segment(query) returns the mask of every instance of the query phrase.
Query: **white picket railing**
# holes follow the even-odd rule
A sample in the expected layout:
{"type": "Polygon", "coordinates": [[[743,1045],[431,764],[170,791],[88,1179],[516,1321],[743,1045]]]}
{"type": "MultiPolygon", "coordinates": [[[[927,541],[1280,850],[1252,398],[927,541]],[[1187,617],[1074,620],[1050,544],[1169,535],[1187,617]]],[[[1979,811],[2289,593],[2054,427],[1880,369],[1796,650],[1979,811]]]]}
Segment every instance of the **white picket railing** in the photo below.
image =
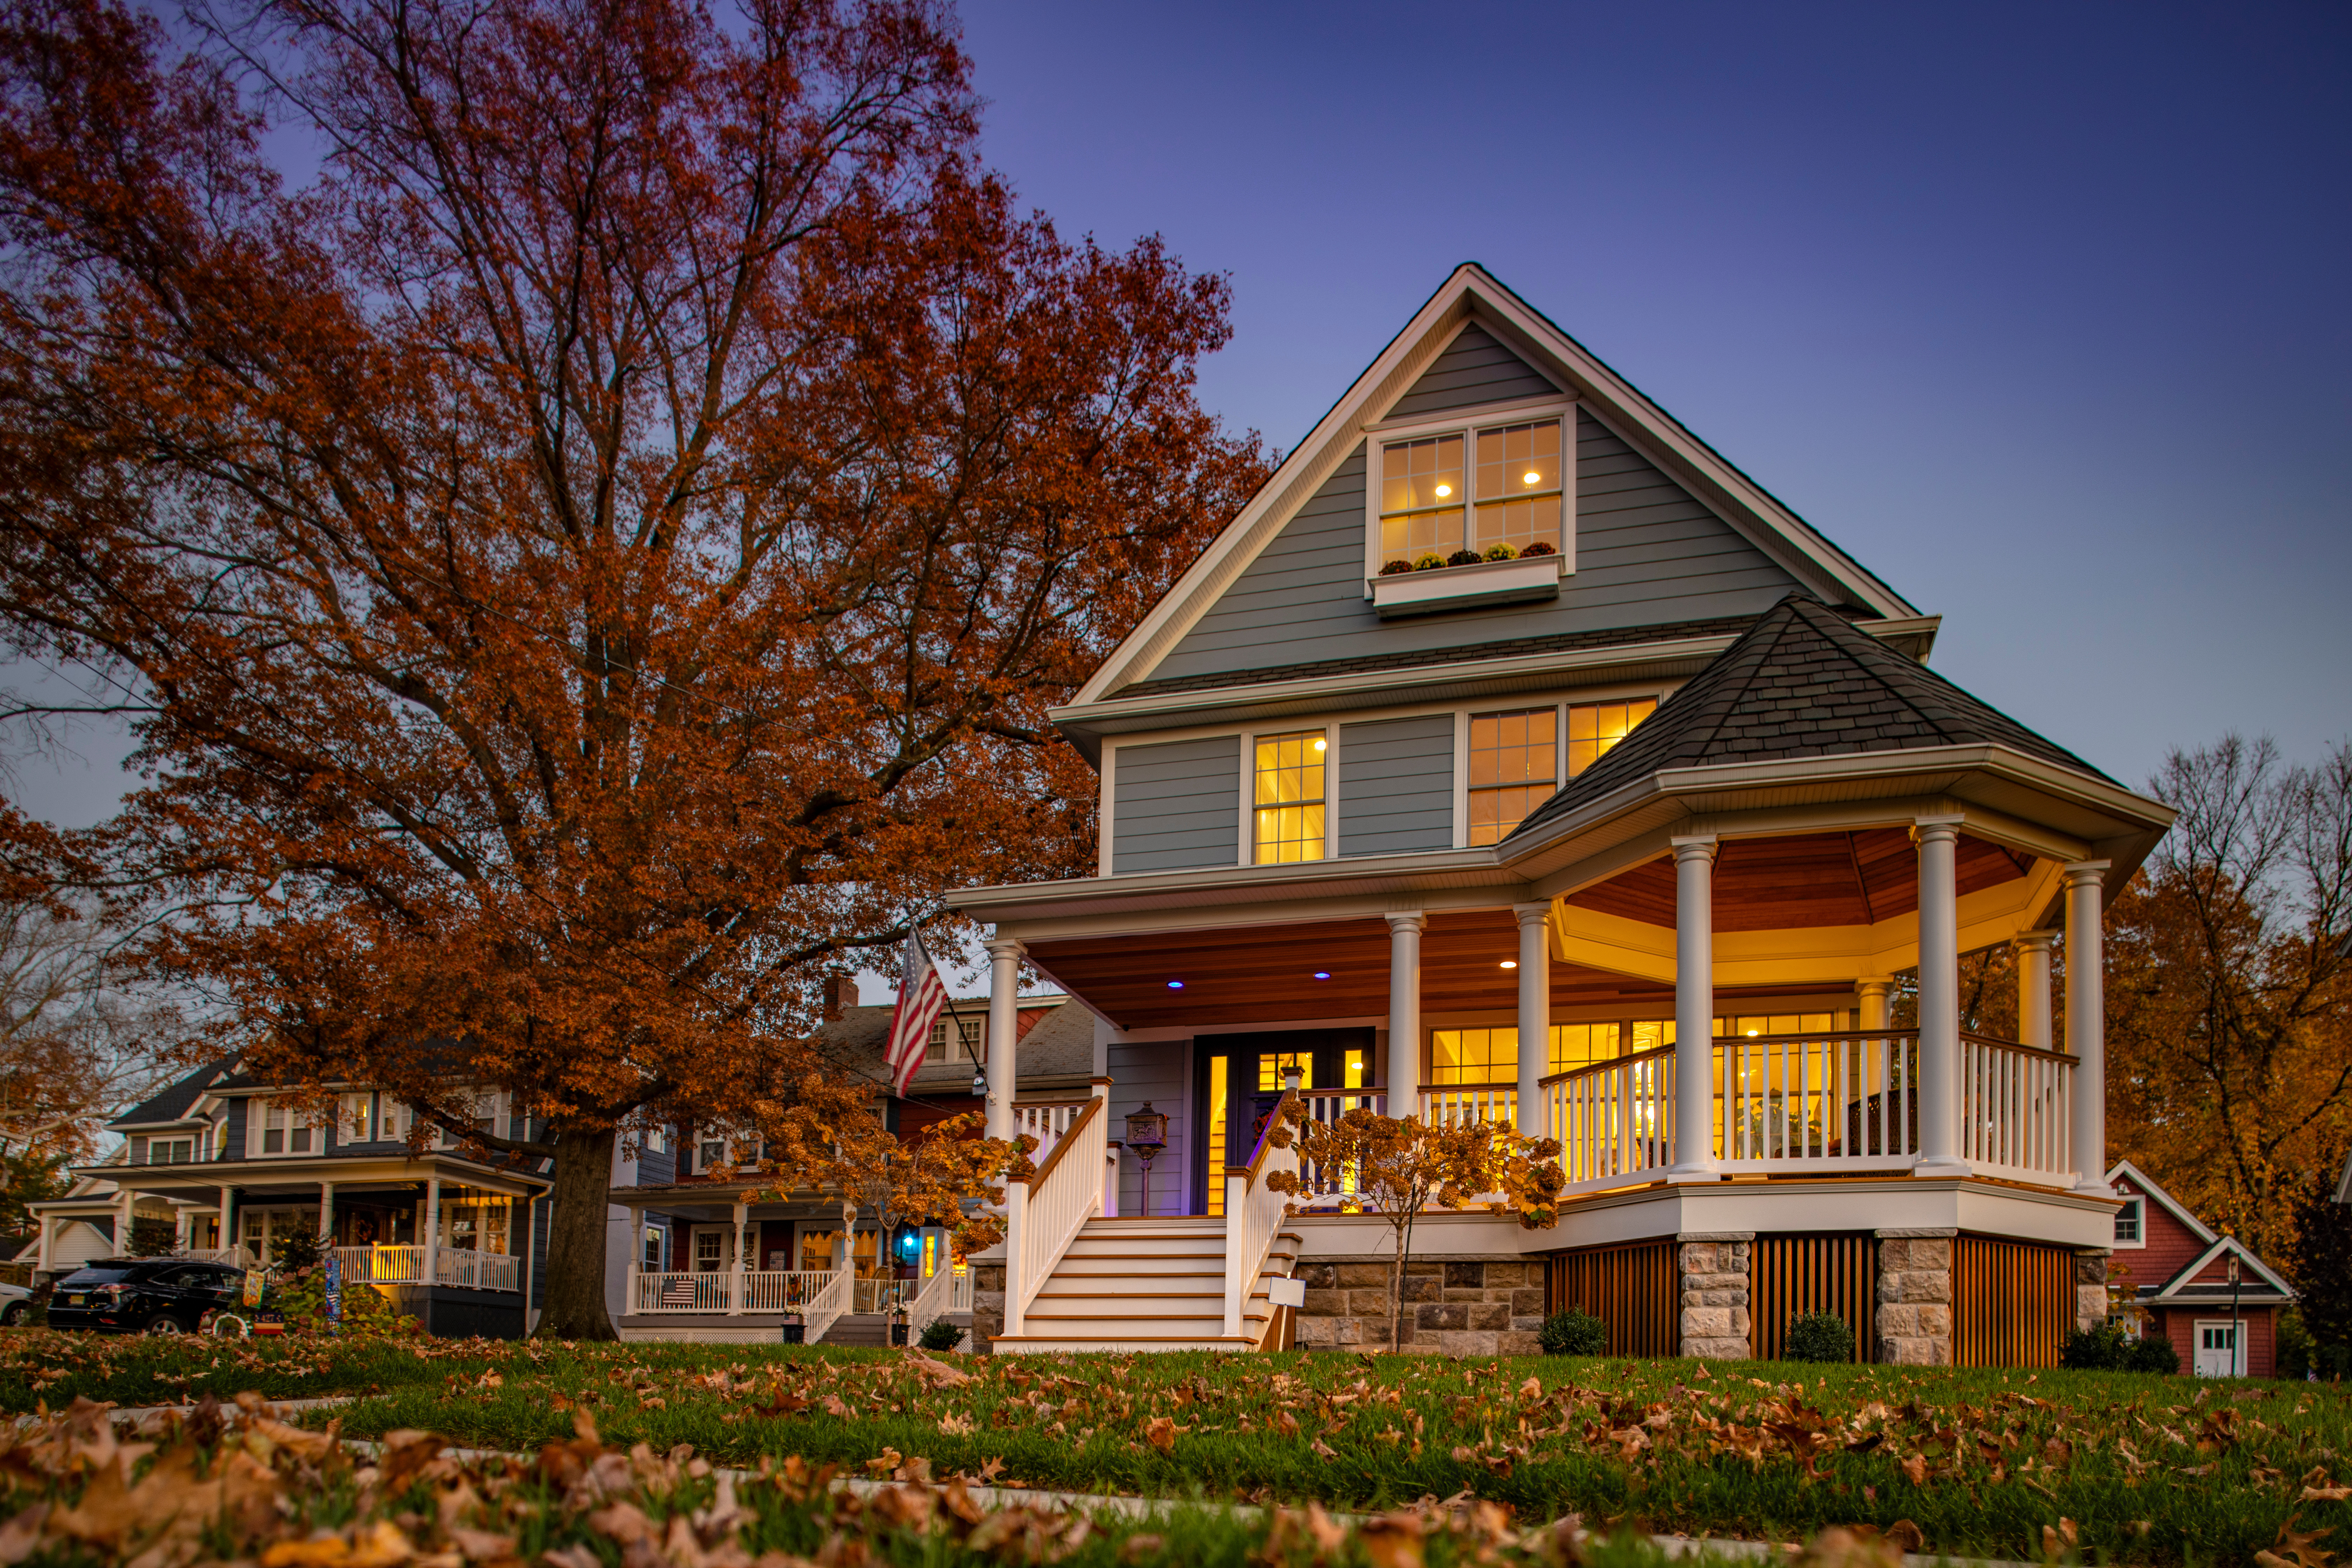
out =
{"type": "MultiPolygon", "coordinates": [[[[416,1244],[347,1247],[331,1249],[340,1262],[344,1283],[417,1284],[425,1280],[425,1247],[416,1244]]],[[[435,1281],[446,1286],[502,1291],[520,1290],[521,1261],[519,1256],[444,1247],[436,1249],[435,1281]]]]}
{"type": "MultiPolygon", "coordinates": [[[[1379,1089],[1303,1089],[1299,1093],[1305,1121],[1328,1125],[1339,1122],[1349,1112],[1361,1108],[1376,1115],[1386,1115],[1386,1094],[1379,1089]]],[[[1336,1197],[1344,1201],[1358,1190],[1354,1173],[1300,1162],[1297,1168],[1311,1204],[1318,1199],[1336,1197]]]]}
{"type": "Polygon", "coordinates": [[[1476,1121],[1517,1127],[1515,1083],[1484,1083],[1422,1087],[1419,1097],[1419,1114],[1424,1126],[1451,1125],[1476,1121]]]}
{"type": "Polygon", "coordinates": [[[1275,1191],[1267,1179],[1278,1172],[1296,1173],[1300,1164],[1295,1137],[1276,1148],[1273,1135],[1283,1124],[1291,1097],[1287,1093],[1262,1131],[1247,1167],[1228,1169],[1225,1178],[1225,1253],[1223,1335],[1230,1341],[1243,1334],[1243,1317],[1275,1237],[1288,1212],[1289,1194],[1275,1191]]]}
{"type": "Polygon", "coordinates": [[[1581,1068],[1542,1080],[1548,1126],[1560,1145],[1566,1192],[1591,1191],[1653,1180],[1672,1163],[1675,1121],[1675,1058],[1672,1047],[1581,1068]]]}
{"type": "Polygon", "coordinates": [[[1717,1156],[1726,1173],[1891,1170],[1909,1169],[1917,1159],[1918,1041],[1916,1030],[1812,1036],[1721,1037],[1714,1040],[1717,1156]]]}
{"type": "Polygon", "coordinates": [[[960,1272],[951,1266],[943,1266],[928,1279],[913,1283],[920,1285],[908,1303],[908,1342],[915,1343],[926,1328],[935,1321],[960,1312],[970,1313],[971,1270],[967,1267],[960,1272]]]}
{"type": "Polygon", "coordinates": [[[1082,1100],[1070,1101],[1015,1103],[1013,1110],[1013,1129],[1016,1135],[1024,1134],[1037,1140],[1038,1147],[1030,1153],[1033,1163],[1042,1164],[1089,1101],[1082,1100]]]}
{"type": "Polygon", "coordinates": [[[765,1313],[803,1310],[834,1280],[835,1270],[755,1270],[740,1274],[745,1311],[765,1313]]]}
{"type": "Polygon", "coordinates": [[[1007,1334],[1017,1335],[1027,1308],[1085,1224],[1100,1211],[1106,1170],[1107,1100],[1098,1094],[1086,1103],[1024,1185],[1024,1193],[1013,1197],[1008,1247],[1007,1334]]]}
{"type": "Polygon", "coordinates": [[[246,1249],[241,1245],[222,1248],[194,1248],[187,1250],[184,1256],[192,1259],[226,1265],[241,1268],[248,1268],[254,1266],[246,1249]]]}
{"type": "Polygon", "coordinates": [[[805,1327],[803,1338],[806,1343],[819,1343],[834,1325],[851,1308],[850,1293],[855,1277],[851,1268],[844,1268],[834,1272],[829,1280],[813,1295],[803,1311],[805,1327]]]}
{"type": "Polygon", "coordinates": [[[877,1278],[865,1278],[854,1280],[852,1294],[852,1311],[860,1314],[887,1313],[910,1301],[922,1284],[920,1280],[877,1278]]]}
{"type": "Polygon", "coordinates": [[[2070,1140],[2074,1058],[2057,1053],[1965,1034],[1961,1038],[1961,1156],[1980,1173],[2044,1184],[2077,1174],[2070,1140]]]}

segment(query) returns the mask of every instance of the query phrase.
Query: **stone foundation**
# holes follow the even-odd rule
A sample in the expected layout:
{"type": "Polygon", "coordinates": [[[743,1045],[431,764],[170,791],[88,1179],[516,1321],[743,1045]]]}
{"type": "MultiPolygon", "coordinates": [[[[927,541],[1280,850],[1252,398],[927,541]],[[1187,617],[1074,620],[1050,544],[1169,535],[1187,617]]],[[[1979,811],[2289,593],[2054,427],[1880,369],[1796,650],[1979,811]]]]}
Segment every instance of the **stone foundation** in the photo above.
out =
{"type": "MultiPolygon", "coordinates": [[[[1404,1282],[1405,1319],[1399,1339],[1402,1351],[1459,1356],[1527,1355],[1539,1353],[1538,1331],[1544,1315],[1543,1262],[1539,1259],[1498,1261],[1411,1259],[1404,1282]]],[[[1301,1262],[1294,1272],[1305,1283],[1305,1300],[1295,1316],[1296,1343],[1300,1350],[1383,1351],[1391,1342],[1388,1260],[1355,1258],[1301,1262]]]]}
{"type": "Polygon", "coordinates": [[[2108,1249],[2079,1251],[2075,1256],[2075,1303],[2074,1324],[2077,1331],[2095,1329],[2107,1321],[2110,1310],[2108,1283],[2112,1253],[2108,1249]]]}
{"type": "Polygon", "coordinates": [[[1680,1238],[1678,1341],[1682,1356],[1714,1359],[1747,1359],[1751,1355],[1750,1336],[1752,1235],[1738,1233],[1680,1238]]]}
{"type": "Polygon", "coordinates": [[[1953,1335],[1953,1233],[1880,1232],[1875,1359],[1883,1364],[1951,1365],[1953,1335]]]}
{"type": "Polygon", "coordinates": [[[1006,1265],[998,1263],[973,1263],[973,1310],[971,1338],[967,1348],[975,1352],[987,1352],[993,1339],[1003,1332],[1006,1289],[1006,1265]]]}

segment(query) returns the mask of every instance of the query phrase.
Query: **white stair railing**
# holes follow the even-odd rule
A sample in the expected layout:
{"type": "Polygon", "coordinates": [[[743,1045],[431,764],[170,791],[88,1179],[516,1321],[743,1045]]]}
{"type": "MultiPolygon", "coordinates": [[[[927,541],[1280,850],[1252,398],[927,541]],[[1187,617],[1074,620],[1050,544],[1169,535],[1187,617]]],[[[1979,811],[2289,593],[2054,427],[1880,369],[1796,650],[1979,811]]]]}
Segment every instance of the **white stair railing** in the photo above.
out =
{"type": "Polygon", "coordinates": [[[1591,1191],[1653,1178],[1673,1163],[1675,1108],[1675,1056],[1672,1047],[1582,1068],[1542,1080],[1547,1124],[1560,1143],[1565,1192],[1591,1191]]]}
{"type": "Polygon", "coordinates": [[[1086,1222],[1100,1212],[1106,1169],[1107,1100],[1098,1089],[1026,1181],[1009,1184],[1005,1334],[1022,1335],[1026,1310],[1086,1222]]]}
{"type": "Polygon", "coordinates": [[[804,1343],[819,1343],[836,1321],[849,1310],[855,1277],[853,1268],[845,1265],[833,1273],[824,1286],[816,1291],[803,1310],[804,1343]]]}
{"type": "Polygon", "coordinates": [[[910,1344],[918,1342],[924,1330],[933,1321],[950,1315],[956,1310],[953,1303],[958,1275],[951,1265],[940,1268],[921,1284],[908,1306],[908,1339],[910,1344]]]}
{"type": "Polygon", "coordinates": [[[1424,1126],[1454,1125],[1475,1121],[1505,1126],[1517,1126],[1515,1083],[1486,1083],[1423,1087],[1419,1098],[1419,1113],[1424,1126]]]}
{"type": "Polygon", "coordinates": [[[1223,1335],[1229,1340],[1240,1339],[1248,1301],[1288,1208],[1289,1195],[1274,1190],[1266,1178],[1278,1172],[1296,1174],[1299,1165],[1297,1142],[1286,1139],[1284,1147],[1275,1146],[1274,1133],[1287,1124],[1287,1114],[1299,1099],[1295,1078],[1276,1111],[1269,1117],[1247,1166],[1227,1168],[1225,1177],[1225,1249],[1223,1335]]]}

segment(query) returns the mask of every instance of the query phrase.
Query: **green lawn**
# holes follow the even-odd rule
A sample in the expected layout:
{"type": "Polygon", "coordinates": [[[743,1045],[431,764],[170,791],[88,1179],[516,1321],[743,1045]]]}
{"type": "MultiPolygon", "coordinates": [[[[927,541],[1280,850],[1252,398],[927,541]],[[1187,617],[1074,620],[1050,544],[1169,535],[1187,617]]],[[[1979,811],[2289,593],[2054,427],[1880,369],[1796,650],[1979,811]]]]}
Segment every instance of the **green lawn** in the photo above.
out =
{"type": "Polygon", "coordinates": [[[186,1391],[373,1394],[341,1415],[349,1434],[425,1428],[467,1445],[524,1453],[569,1437],[583,1408],[611,1441],[664,1451],[684,1443],[715,1461],[749,1466],[790,1456],[854,1470],[921,1458],[937,1476],[989,1474],[1042,1488],[1299,1503],[1371,1512],[1463,1492],[1510,1505],[1524,1521],[1577,1512],[1595,1527],[1794,1539],[1836,1525],[1916,1526],[1931,1550],[2012,1558],[2042,1556],[2045,1531],[2070,1521],[2085,1554],[2137,1563],[2244,1562],[2294,1531],[2337,1531],[2330,1544],[2352,1546],[2352,1501],[2329,1496],[2352,1471],[2352,1401],[2336,1386],[2216,1384],[2137,1375],[1555,1359],[1467,1363],[1421,1358],[1169,1356],[950,1361],[968,1384],[930,1377],[901,1352],[771,1347],[275,1343],[257,1347],[0,1335],[0,1398],[17,1409],[80,1394],[130,1404],[186,1391]]]}

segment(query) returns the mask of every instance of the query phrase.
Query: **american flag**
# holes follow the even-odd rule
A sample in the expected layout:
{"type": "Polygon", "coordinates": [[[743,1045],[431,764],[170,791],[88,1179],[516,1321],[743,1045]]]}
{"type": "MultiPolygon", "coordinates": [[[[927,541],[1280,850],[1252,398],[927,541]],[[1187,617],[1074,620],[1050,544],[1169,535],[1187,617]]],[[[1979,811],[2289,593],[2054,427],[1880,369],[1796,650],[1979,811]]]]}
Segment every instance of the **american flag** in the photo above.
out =
{"type": "Polygon", "coordinates": [[[903,1096],[923,1060],[930,1029],[947,1002],[948,993],[939,971],[921,943],[919,933],[910,933],[906,948],[892,1028],[886,1056],[895,1092],[903,1096]]]}

